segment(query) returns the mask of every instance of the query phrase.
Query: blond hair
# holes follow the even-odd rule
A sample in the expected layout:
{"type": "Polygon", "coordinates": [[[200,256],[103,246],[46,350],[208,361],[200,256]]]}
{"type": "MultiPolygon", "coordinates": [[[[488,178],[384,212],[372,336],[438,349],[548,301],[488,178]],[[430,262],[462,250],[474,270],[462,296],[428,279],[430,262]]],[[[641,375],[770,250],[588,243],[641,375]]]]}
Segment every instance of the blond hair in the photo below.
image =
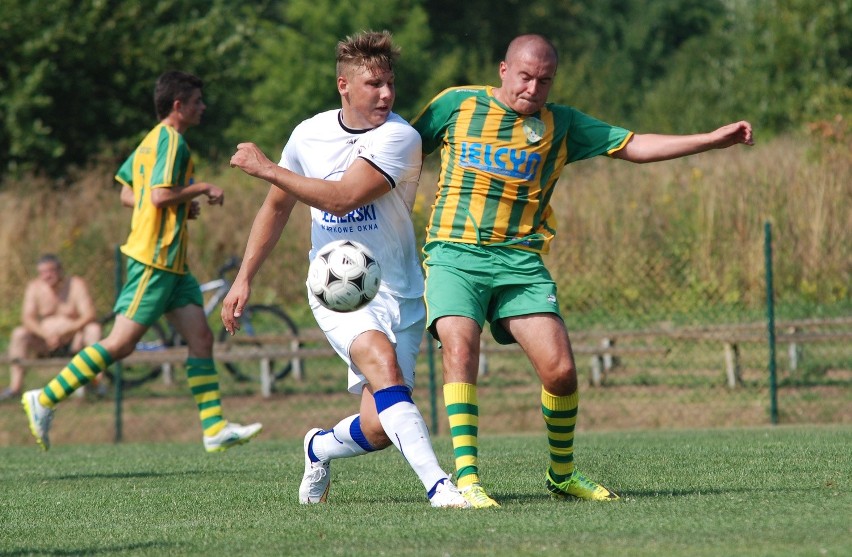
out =
{"type": "Polygon", "coordinates": [[[399,58],[400,50],[393,42],[391,33],[385,30],[380,32],[366,31],[350,36],[338,43],[337,48],[337,75],[341,76],[345,72],[354,68],[363,67],[372,70],[383,70],[392,71],[394,62],[399,58]]]}

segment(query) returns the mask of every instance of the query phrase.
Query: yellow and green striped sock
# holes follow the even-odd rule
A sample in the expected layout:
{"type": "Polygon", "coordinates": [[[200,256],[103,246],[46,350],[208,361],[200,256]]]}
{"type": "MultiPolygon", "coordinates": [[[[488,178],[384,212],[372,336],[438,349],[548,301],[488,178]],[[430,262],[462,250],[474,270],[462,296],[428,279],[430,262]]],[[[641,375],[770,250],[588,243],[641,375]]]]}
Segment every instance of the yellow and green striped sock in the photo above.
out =
{"type": "Polygon", "coordinates": [[[223,417],[218,379],[218,374],[215,368],[213,360],[208,358],[187,358],[186,363],[187,379],[193,396],[198,407],[204,436],[215,436],[227,423],[223,417]]]}
{"type": "Polygon", "coordinates": [[[457,486],[462,489],[480,481],[478,474],[478,404],[476,386],[468,383],[446,383],[444,387],[444,400],[448,415],[454,450],[457,486]]]}
{"type": "Polygon", "coordinates": [[[550,457],[550,474],[553,482],[560,483],[568,479],[574,471],[574,457],[573,452],[574,432],[576,423],[579,397],[578,391],[566,396],[556,396],[549,393],[542,387],[541,397],[542,411],[547,428],[550,457]]]}
{"type": "Polygon", "coordinates": [[[109,367],[113,362],[111,355],[99,343],[85,348],[75,355],[61,372],[45,386],[39,396],[39,403],[49,408],[53,408],[76,390],[92,381],[99,373],[109,367]]]}

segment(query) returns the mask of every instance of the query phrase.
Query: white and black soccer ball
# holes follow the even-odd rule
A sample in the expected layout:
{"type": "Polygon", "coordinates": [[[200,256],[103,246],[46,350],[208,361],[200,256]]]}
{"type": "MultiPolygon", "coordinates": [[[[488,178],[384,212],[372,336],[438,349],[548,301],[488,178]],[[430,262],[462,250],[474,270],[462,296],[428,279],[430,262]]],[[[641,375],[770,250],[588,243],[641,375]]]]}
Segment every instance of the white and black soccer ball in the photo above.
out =
{"type": "Polygon", "coordinates": [[[337,312],[350,312],[362,308],[376,296],[381,282],[381,269],[374,256],[366,246],[354,240],[339,240],[328,243],[319,250],[309,267],[307,283],[311,291],[323,306],[337,312]]]}

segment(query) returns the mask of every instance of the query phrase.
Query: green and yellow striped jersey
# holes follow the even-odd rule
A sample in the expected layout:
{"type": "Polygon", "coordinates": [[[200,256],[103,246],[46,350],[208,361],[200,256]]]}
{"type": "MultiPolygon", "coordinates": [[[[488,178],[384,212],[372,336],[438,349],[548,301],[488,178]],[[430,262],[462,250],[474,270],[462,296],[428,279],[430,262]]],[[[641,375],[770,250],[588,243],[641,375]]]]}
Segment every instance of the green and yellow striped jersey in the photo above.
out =
{"type": "Polygon", "coordinates": [[[440,147],[441,166],[436,197],[427,229],[427,242],[436,240],[486,245],[505,245],[546,254],[557,227],[549,200],[565,164],[622,149],[633,133],[595,119],[569,106],[548,103],[535,115],[521,115],[498,101],[489,86],[450,87],[435,97],[411,123],[422,136],[424,153],[428,154],[440,147]]]}
{"type": "Polygon", "coordinates": [[[175,273],[186,273],[188,268],[186,259],[188,239],[187,224],[190,202],[159,209],[152,204],[151,189],[165,187],[182,187],[192,183],[194,168],[188,145],[182,135],[173,127],[164,124],[160,124],[151,130],[129,158],[123,163],[115,177],[116,181],[133,188],[134,202],[130,234],[121,249],[124,254],[144,264],[175,273]]]}

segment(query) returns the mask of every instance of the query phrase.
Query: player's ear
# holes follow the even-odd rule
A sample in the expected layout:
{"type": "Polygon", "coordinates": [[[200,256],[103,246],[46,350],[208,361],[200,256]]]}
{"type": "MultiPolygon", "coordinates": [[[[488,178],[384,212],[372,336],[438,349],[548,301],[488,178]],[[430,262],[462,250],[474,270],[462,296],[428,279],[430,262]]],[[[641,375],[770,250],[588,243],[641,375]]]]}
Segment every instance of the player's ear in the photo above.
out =
{"type": "Polygon", "coordinates": [[[337,87],[340,95],[345,97],[348,93],[348,81],[346,77],[342,75],[337,77],[337,87]]]}

